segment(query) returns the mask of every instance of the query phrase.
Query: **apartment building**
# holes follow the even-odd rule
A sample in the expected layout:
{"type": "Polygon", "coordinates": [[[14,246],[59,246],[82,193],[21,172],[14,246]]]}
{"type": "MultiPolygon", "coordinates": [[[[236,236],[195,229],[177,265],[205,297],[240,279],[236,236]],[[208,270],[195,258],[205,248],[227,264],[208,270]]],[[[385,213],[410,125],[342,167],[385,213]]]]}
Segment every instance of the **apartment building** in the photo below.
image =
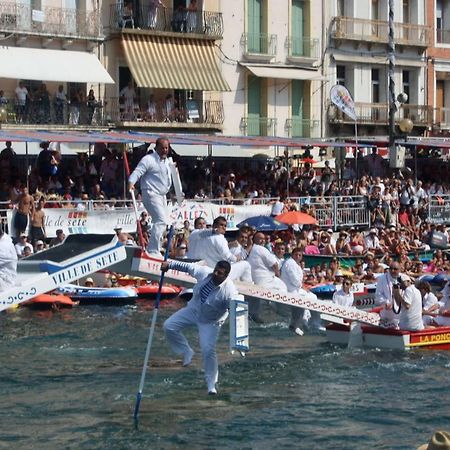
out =
{"type": "MultiPolygon", "coordinates": [[[[326,0],[326,9],[327,47],[324,71],[331,85],[340,84],[345,85],[353,96],[355,103],[360,135],[386,135],[388,131],[388,64],[387,53],[389,0],[326,0]]],[[[421,134],[430,128],[433,118],[432,106],[427,106],[426,52],[432,40],[432,27],[427,25],[425,0],[394,0],[395,41],[396,49],[395,82],[396,95],[404,91],[408,96],[408,101],[402,105],[396,115],[396,121],[409,117],[414,123],[413,134],[421,134]]],[[[325,119],[328,136],[353,134],[353,122],[328,102],[325,119]]]]}
{"type": "Polygon", "coordinates": [[[23,0],[17,1],[5,0],[0,3],[0,57],[2,61],[0,65],[0,116],[1,128],[16,127],[40,127],[44,124],[49,127],[64,128],[68,126],[85,127],[102,127],[100,116],[89,110],[78,105],[76,99],[80,92],[84,97],[91,88],[97,99],[101,94],[102,86],[114,82],[101,63],[101,45],[104,39],[99,11],[92,2],[85,0],[23,0]],[[59,101],[55,94],[60,90],[59,101]]]}

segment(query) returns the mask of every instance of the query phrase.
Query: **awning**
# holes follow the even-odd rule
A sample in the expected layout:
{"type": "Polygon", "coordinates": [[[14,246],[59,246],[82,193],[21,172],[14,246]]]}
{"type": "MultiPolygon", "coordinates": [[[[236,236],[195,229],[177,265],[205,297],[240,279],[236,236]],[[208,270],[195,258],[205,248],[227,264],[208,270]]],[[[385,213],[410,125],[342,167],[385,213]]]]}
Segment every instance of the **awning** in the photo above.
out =
{"type": "Polygon", "coordinates": [[[124,34],[122,40],[126,59],[134,79],[139,87],[166,89],[176,89],[206,91],[231,91],[222,74],[216,61],[214,42],[205,40],[160,36],[147,36],[124,34]]]}
{"type": "Polygon", "coordinates": [[[255,75],[255,76],[263,78],[287,79],[296,80],[304,80],[319,81],[328,79],[321,75],[317,71],[302,69],[292,67],[273,67],[257,65],[248,64],[244,64],[240,64],[245,67],[255,75]]]}
{"type": "MultiPolygon", "coordinates": [[[[388,61],[387,56],[373,56],[369,54],[364,55],[353,55],[335,52],[333,52],[332,57],[336,62],[349,63],[371,64],[380,65],[387,65],[388,61]]],[[[425,67],[426,63],[422,60],[416,59],[396,58],[395,63],[397,66],[416,67],[425,67]]]]}
{"type": "Polygon", "coordinates": [[[0,78],[6,78],[32,80],[89,83],[101,83],[114,84],[113,80],[94,54],[86,52],[42,49],[19,47],[0,46],[0,78]]]}

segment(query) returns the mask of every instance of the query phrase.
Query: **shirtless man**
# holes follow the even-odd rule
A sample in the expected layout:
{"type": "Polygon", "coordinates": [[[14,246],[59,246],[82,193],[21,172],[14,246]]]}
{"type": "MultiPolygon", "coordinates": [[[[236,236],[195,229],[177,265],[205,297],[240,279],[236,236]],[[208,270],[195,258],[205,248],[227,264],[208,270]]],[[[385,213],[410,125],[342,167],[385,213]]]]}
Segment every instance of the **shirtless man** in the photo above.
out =
{"type": "Polygon", "coordinates": [[[44,241],[46,237],[45,224],[45,213],[43,209],[45,201],[43,197],[41,197],[38,202],[38,204],[31,216],[31,226],[30,231],[31,241],[33,245],[39,240],[44,241]]]}
{"type": "Polygon", "coordinates": [[[14,228],[17,236],[25,232],[28,224],[29,216],[34,213],[34,200],[32,196],[28,192],[28,188],[23,186],[22,193],[18,198],[17,209],[14,221],[14,228]]]}

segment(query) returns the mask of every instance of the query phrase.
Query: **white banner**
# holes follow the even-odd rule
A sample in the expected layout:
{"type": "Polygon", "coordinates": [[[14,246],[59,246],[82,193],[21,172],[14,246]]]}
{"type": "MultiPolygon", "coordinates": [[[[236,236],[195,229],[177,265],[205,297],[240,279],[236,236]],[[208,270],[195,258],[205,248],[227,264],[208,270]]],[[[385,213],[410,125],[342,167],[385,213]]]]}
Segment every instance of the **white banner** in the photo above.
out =
{"type": "MultiPolygon", "coordinates": [[[[136,233],[136,221],[134,211],[130,209],[99,210],[79,211],[73,209],[49,208],[45,210],[45,226],[47,238],[56,237],[56,230],[62,229],[66,235],[73,234],[113,234],[115,228],[121,227],[123,232],[136,233]]],[[[170,220],[176,228],[182,229],[184,220],[189,220],[192,227],[196,217],[203,217],[210,225],[216,216],[223,215],[227,220],[227,229],[234,230],[237,224],[250,217],[262,215],[269,215],[271,211],[271,205],[219,205],[205,202],[183,201],[181,206],[169,204],[170,220]]],[[[12,235],[14,235],[12,224],[13,211],[8,211],[8,225],[12,235]]],[[[143,206],[139,206],[138,211],[139,215],[145,210],[143,206]]]]}
{"type": "Polygon", "coordinates": [[[330,99],[336,106],[353,120],[356,122],[357,118],[355,110],[355,105],[352,97],[349,92],[344,86],[340,85],[334,85],[330,91],[330,99]]]}

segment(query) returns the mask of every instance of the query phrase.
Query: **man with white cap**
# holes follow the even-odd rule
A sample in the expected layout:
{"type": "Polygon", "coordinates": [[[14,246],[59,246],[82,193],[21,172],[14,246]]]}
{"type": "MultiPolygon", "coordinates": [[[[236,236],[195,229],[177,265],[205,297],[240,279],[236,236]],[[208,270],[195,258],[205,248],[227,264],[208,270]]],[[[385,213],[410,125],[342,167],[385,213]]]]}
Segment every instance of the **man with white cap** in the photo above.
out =
{"type": "Polygon", "coordinates": [[[364,238],[365,243],[367,251],[373,253],[378,253],[382,252],[382,250],[380,246],[380,241],[378,237],[378,232],[376,228],[371,228],[368,235],[364,238]]]}
{"type": "Polygon", "coordinates": [[[172,185],[172,179],[169,165],[170,161],[168,157],[170,146],[169,141],[166,137],[161,137],[156,140],[155,152],[144,156],[130,176],[128,180],[128,190],[135,190],[134,186],[138,180],[141,180],[142,199],[145,207],[152,218],[152,226],[147,251],[152,254],[161,256],[162,239],[168,223],[169,223],[169,214],[166,197],[172,185]]]}
{"type": "Polygon", "coordinates": [[[397,327],[399,319],[397,315],[393,311],[393,285],[398,283],[398,278],[400,274],[400,266],[398,262],[392,262],[388,271],[379,277],[378,276],[375,297],[375,304],[378,306],[383,306],[384,308],[380,313],[381,323],[387,326],[397,327]]]}
{"type": "Polygon", "coordinates": [[[401,274],[399,277],[399,282],[393,285],[393,298],[399,310],[399,327],[401,330],[414,331],[419,331],[424,329],[422,317],[422,297],[420,291],[415,286],[411,278],[405,274],[401,274]]]}
{"type": "Polygon", "coordinates": [[[14,286],[17,278],[17,260],[18,258],[16,250],[10,236],[4,232],[4,224],[0,221],[0,292],[8,289],[14,286]]]}

